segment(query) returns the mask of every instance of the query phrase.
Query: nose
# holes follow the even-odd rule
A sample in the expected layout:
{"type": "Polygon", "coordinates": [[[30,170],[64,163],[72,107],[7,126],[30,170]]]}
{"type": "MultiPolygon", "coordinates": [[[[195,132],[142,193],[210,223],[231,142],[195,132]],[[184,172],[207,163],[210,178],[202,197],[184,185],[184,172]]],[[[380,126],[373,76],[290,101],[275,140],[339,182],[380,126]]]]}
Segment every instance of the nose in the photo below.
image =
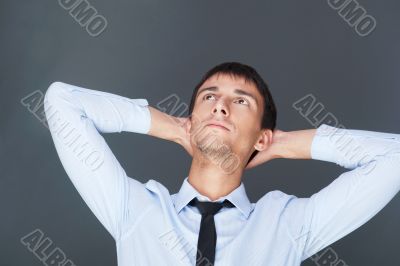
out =
{"type": "Polygon", "coordinates": [[[228,108],[226,106],[223,101],[218,101],[215,105],[212,110],[213,115],[219,115],[220,113],[224,116],[228,116],[229,114],[228,108]]]}

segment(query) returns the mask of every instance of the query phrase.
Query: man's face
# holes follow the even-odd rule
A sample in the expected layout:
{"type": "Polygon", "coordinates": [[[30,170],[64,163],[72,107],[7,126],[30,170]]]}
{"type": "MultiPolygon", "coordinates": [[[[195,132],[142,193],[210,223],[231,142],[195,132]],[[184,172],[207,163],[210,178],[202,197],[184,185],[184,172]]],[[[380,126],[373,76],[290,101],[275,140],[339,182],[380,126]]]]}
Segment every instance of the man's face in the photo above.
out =
{"type": "Polygon", "coordinates": [[[199,88],[192,113],[192,117],[189,131],[192,137],[191,142],[193,147],[201,152],[219,152],[219,156],[223,156],[228,153],[234,153],[241,162],[253,152],[261,132],[261,121],[263,110],[263,99],[254,84],[247,82],[242,78],[233,77],[225,74],[216,74],[211,77],[199,88]]]}

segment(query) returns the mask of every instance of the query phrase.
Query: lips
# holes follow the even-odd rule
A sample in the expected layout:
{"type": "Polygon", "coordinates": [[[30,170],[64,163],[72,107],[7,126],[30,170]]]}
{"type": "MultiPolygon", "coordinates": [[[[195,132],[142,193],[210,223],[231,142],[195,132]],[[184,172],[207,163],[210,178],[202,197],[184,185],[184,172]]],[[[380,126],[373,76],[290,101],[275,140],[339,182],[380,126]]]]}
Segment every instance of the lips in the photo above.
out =
{"type": "Polygon", "coordinates": [[[211,127],[223,129],[229,131],[230,131],[229,128],[228,128],[221,123],[215,122],[211,122],[206,125],[211,127]]]}

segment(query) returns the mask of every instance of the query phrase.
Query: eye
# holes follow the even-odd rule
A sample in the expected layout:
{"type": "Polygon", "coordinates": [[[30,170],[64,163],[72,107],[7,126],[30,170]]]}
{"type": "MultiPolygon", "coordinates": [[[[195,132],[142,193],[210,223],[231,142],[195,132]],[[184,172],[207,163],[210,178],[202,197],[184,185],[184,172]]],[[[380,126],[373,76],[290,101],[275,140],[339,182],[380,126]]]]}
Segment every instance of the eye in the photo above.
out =
{"type": "Polygon", "coordinates": [[[248,101],[242,98],[240,98],[235,102],[243,102],[240,104],[248,105],[248,101]]]}
{"type": "Polygon", "coordinates": [[[214,97],[214,95],[212,94],[205,94],[207,95],[203,96],[203,100],[205,100],[210,99],[206,97],[210,96],[214,97]]]}

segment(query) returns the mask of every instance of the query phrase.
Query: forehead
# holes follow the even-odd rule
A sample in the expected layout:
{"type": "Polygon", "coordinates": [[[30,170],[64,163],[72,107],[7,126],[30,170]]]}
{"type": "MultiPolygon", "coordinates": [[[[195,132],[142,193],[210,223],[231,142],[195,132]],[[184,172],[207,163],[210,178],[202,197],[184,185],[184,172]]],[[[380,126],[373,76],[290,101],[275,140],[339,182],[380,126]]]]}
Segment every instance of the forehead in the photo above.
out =
{"type": "Polygon", "coordinates": [[[242,77],[240,77],[228,74],[222,73],[216,73],[205,81],[200,88],[212,86],[217,86],[223,88],[221,89],[228,88],[232,88],[230,89],[239,88],[245,90],[247,90],[253,92],[258,92],[257,88],[253,82],[247,81],[242,77]]]}
{"type": "Polygon", "coordinates": [[[216,73],[205,81],[200,87],[196,94],[196,98],[198,94],[199,95],[204,88],[217,87],[219,92],[234,92],[238,90],[251,94],[255,98],[256,104],[260,107],[262,106],[263,98],[261,94],[258,90],[255,84],[251,81],[246,81],[245,78],[224,73],[216,73]]]}

